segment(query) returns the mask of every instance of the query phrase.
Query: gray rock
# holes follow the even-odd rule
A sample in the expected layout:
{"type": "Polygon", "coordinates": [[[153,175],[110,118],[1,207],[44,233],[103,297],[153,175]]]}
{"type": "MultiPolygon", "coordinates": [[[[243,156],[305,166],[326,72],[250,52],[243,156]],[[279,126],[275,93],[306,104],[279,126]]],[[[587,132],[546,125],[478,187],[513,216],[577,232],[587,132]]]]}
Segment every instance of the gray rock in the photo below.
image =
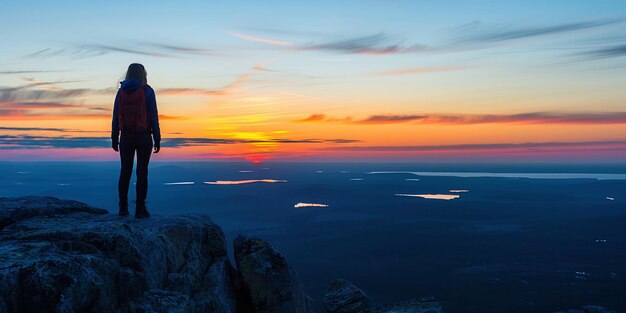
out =
{"type": "Polygon", "coordinates": [[[143,220],[106,214],[105,210],[90,207],[86,204],[49,197],[21,197],[17,198],[0,198],[0,312],[128,312],[165,312],[174,307],[181,312],[210,312],[236,312],[236,303],[231,282],[232,268],[227,260],[225,241],[223,231],[205,215],[153,218],[143,220]]]}
{"type": "Polygon", "coordinates": [[[338,279],[330,283],[327,291],[324,296],[324,306],[327,313],[421,313],[444,313],[441,304],[433,297],[425,297],[402,302],[389,307],[384,307],[380,305],[375,305],[365,292],[348,281],[342,279],[338,279]]]}
{"type": "Polygon", "coordinates": [[[327,291],[324,296],[323,303],[327,313],[355,313],[359,312],[368,313],[374,311],[370,298],[360,289],[348,281],[342,279],[338,279],[330,283],[327,291]]]}
{"type": "Polygon", "coordinates": [[[295,272],[287,263],[283,255],[268,243],[258,238],[241,235],[234,240],[234,249],[235,259],[243,286],[250,295],[252,309],[254,312],[277,313],[312,312],[311,299],[303,291],[295,272]]]}
{"type": "Polygon", "coordinates": [[[130,304],[129,313],[191,313],[196,312],[194,307],[188,296],[174,291],[167,291],[158,289],[154,289],[145,292],[142,298],[130,304]]]}
{"type": "Polygon", "coordinates": [[[100,209],[91,207],[83,203],[70,200],[62,200],[52,197],[23,196],[25,197],[9,198],[0,197],[0,230],[9,225],[34,216],[52,216],[60,214],[66,214],[76,212],[81,212],[97,214],[108,214],[107,210],[100,209]]]}

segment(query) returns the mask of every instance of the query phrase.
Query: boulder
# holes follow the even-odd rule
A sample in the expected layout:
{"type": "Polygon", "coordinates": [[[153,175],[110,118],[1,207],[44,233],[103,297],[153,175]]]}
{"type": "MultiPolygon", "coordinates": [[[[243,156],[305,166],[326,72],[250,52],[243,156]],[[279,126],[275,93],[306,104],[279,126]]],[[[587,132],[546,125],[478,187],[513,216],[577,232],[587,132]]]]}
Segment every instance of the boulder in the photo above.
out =
{"type": "Polygon", "coordinates": [[[332,282],[331,282],[324,296],[323,303],[327,313],[354,313],[359,312],[368,313],[373,312],[373,309],[370,298],[360,289],[346,280],[342,279],[338,279],[332,282]]]}
{"type": "Polygon", "coordinates": [[[330,283],[327,291],[324,296],[324,306],[327,313],[422,313],[444,313],[441,304],[433,297],[425,297],[402,302],[389,307],[385,307],[374,303],[370,297],[363,291],[348,281],[343,279],[338,279],[330,283]]]}
{"type": "Polygon", "coordinates": [[[234,286],[231,280],[234,270],[228,261],[224,235],[221,229],[206,216],[196,215],[142,219],[107,214],[106,210],[93,208],[83,203],[49,197],[21,197],[17,198],[0,198],[0,312],[130,312],[235,312],[237,308],[234,286]]]}
{"type": "Polygon", "coordinates": [[[243,287],[250,296],[252,309],[254,312],[277,313],[312,312],[312,301],[303,291],[295,272],[287,263],[281,253],[268,243],[258,238],[241,235],[234,240],[234,256],[243,287]]]}

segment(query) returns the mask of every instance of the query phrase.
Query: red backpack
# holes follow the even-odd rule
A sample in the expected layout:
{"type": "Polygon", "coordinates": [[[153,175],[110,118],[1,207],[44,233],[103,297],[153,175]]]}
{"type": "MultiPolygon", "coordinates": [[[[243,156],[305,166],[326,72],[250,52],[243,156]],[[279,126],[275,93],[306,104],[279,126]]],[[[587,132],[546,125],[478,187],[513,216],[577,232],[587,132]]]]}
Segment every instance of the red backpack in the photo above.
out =
{"type": "Polygon", "coordinates": [[[124,133],[132,135],[147,131],[149,123],[148,120],[149,116],[149,112],[146,101],[145,92],[146,84],[143,87],[129,93],[123,90],[120,93],[118,108],[118,120],[120,128],[124,133]]]}

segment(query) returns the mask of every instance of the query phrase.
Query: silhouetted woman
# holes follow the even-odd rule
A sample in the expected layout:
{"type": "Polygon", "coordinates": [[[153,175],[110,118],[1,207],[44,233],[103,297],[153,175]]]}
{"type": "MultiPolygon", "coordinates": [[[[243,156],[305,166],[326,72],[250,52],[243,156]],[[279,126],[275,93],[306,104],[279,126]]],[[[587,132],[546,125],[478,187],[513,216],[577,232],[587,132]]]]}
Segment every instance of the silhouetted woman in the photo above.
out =
{"type": "Polygon", "coordinates": [[[128,192],[130,180],[132,174],[135,152],[137,153],[136,184],[136,200],[135,217],[140,218],[150,217],[145,202],[147,194],[148,181],[147,177],[148,171],[148,166],[154,142],[154,153],[158,153],[160,149],[160,132],[155,92],[147,83],[147,72],[142,64],[134,63],[129,65],[125,78],[121,83],[121,87],[117,92],[114,103],[112,122],[112,148],[120,153],[121,169],[118,183],[119,203],[119,215],[124,216],[128,215],[128,192]]]}

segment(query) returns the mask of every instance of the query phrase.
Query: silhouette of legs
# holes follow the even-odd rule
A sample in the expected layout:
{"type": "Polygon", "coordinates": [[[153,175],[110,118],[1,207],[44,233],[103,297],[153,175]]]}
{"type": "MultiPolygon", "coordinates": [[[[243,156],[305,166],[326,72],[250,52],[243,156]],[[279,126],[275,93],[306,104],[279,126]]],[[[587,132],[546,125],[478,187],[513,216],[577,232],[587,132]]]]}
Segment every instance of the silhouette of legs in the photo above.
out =
{"type": "Polygon", "coordinates": [[[136,202],[139,204],[144,204],[147,195],[148,181],[147,174],[148,176],[148,166],[152,150],[153,144],[150,134],[145,135],[140,135],[137,139],[137,160],[136,177],[137,175],[136,194],[137,198],[136,202]]]}
{"type": "Polygon", "coordinates": [[[136,206],[135,217],[150,217],[145,205],[145,201],[147,196],[148,180],[148,167],[153,145],[152,139],[150,133],[144,133],[133,135],[126,135],[122,133],[119,146],[121,163],[121,169],[118,183],[118,187],[120,206],[120,215],[128,215],[128,191],[133,168],[135,151],[137,152],[137,160],[136,175],[137,179],[136,188],[136,206]]]}
{"type": "Polygon", "coordinates": [[[132,174],[134,160],[135,148],[132,141],[132,137],[122,135],[119,146],[119,150],[121,163],[121,167],[120,174],[118,182],[118,189],[120,204],[127,204],[128,200],[128,193],[130,181],[132,174]]]}

